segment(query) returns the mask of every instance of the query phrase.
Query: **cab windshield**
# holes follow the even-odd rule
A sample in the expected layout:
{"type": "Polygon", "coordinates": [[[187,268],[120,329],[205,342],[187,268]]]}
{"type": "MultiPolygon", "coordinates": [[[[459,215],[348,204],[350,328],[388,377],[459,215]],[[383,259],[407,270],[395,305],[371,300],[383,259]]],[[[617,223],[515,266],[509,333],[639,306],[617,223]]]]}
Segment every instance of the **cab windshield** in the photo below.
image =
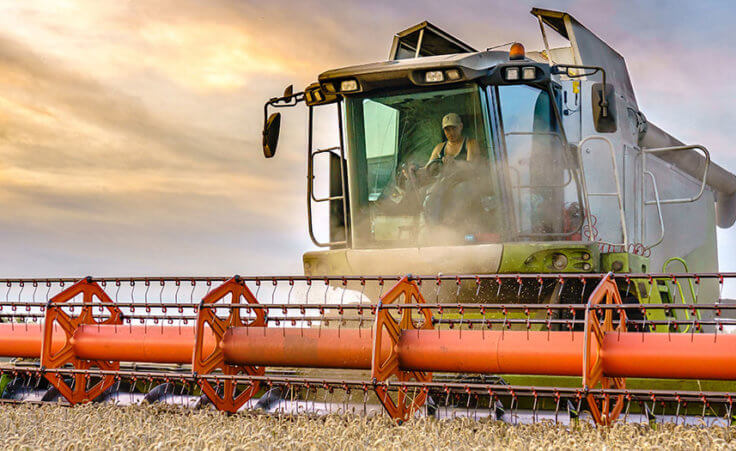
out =
{"type": "Polygon", "coordinates": [[[526,241],[580,240],[583,220],[576,159],[568,147],[554,110],[555,97],[547,90],[528,85],[482,86],[470,84],[454,88],[346,97],[346,117],[349,151],[348,174],[353,246],[358,248],[431,246],[526,241]]]}
{"type": "Polygon", "coordinates": [[[489,120],[485,106],[486,92],[475,84],[450,89],[346,98],[347,129],[350,149],[349,178],[352,215],[353,244],[359,247],[396,247],[458,244],[479,239],[495,240],[499,231],[494,210],[498,201],[491,143],[489,120]]]}

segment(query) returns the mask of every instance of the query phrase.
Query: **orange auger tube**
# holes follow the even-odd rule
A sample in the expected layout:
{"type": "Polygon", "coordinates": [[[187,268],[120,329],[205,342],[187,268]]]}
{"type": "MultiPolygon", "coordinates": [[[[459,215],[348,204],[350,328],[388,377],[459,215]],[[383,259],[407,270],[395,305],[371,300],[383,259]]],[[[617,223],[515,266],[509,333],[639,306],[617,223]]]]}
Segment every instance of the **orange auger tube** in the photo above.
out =
{"type": "MultiPolygon", "coordinates": [[[[75,357],[84,360],[104,360],[130,362],[173,363],[190,364],[194,345],[194,328],[170,326],[80,325],[69,341],[75,357]]],[[[14,324],[0,324],[0,356],[15,358],[40,358],[43,326],[36,324],[14,324]]],[[[63,331],[58,327],[54,327],[51,351],[55,353],[62,349],[65,339],[63,331]]],[[[212,335],[205,336],[203,348],[208,355],[214,351],[215,343],[212,335]]]]}
{"type": "MultiPolygon", "coordinates": [[[[402,332],[398,347],[400,369],[416,371],[500,374],[543,374],[565,376],[580,376],[583,363],[583,332],[490,331],[470,330],[414,330],[402,332]]],[[[604,374],[613,377],[626,377],[736,380],[736,335],[722,334],[660,334],[632,332],[610,333],[605,336],[601,356],[604,374]]],[[[372,329],[286,329],[262,327],[238,328],[228,330],[221,345],[226,361],[234,365],[319,368],[371,369],[372,329]]],[[[72,347],[77,357],[81,359],[163,363],[190,363],[193,346],[194,328],[190,327],[100,326],[81,326],[72,338],[72,347]]],[[[41,343],[40,326],[0,324],[0,354],[6,357],[39,357],[41,343]]],[[[214,339],[210,336],[205,339],[205,355],[214,351],[214,339]]]]}
{"type": "MultiPolygon", "coordinates": [[[[43,326],[38,324],[24,324],[4,323],[0,325],[0,356],[14,358],[40,358],[41,348],[41,342],[43,331],[43,326]]],[[[53,352],[58,352],[62,347],[64,340],[64,334],[60,328],[55,327],[53,331],[53,352]]]]}
{"type": "MultiPolygon", "coordinates": [[[[116,361],[162,363],[191,363],[194,346],[194,327],[157,326],[89,326],[85,325],[79,327],[72,340],[72,347],[77,357],[88,360],[97,360],[104,359],[116,361]]],[[[206,335],[202,349],[208,355],[214,351],[215,343],[212,335],[206,335]]]]}
{"type": "MultiPolygon", "coordinates": [[[[521,374],[581,376],[583,361],[583,332],[563,332],[451,330],[414,330],[402,332],[397,351],[401,370],[414,371],[500,374],[521,374]]],[[[608,333],[605,340],[601,357],[605,376],[617,377],[716,379],[736,379],[736,335],[719,335],[715,341],[713,335],[622,333],[608,333]]],[[[371,369],[371,330],[299,329],[254,328],[250,329],[231,329],[226,335],[222,345],[226,359],[232,363],[248,365],[325,368],[371,369]]]]}
{"type": "MultiPolygon", "coordinates": [[[[414,371],[562,375],[581,376],[584,332],[491,331],[469,330],[414,330],[402,332],[398,347],[400,368],[414,371]]],[[[736,380],[736,334],[665,334],[624,332],[606,334],[601,354],[605,376],[615,377],[707,379],[736,380]]],[[[221,345],[226,361],[234,365],[360,369],[371,369],[372,329],[288,329],[257,327],[229,329],[221,345]]],[[[81,326],[71,340],[77,358],[93,360],[110,360],[163,363],[190,363],[193,345],[194,328],[184,326],[81,326]]],[[[0,355],[8,357],[38,357],[40,353],[40,326],[0,324],[0,355]]],[[[214,340],[210,337],[205,340],[205,354],[214,351],[214,340]]]]}

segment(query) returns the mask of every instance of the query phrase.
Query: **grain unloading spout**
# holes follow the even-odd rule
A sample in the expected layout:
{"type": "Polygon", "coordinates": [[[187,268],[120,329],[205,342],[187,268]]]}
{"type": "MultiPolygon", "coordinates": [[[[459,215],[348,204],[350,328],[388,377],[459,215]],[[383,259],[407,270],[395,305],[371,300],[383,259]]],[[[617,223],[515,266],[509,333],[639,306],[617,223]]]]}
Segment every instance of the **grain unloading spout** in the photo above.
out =
{"type": "MultiPolygon", "coordinates": [[[[546,48],[544,54],[537,54],[536,58],[559,64],[597,66],[605,68],[607,79],[613,86],[616,93],[636,116],[639,129],[639,146],[644,149],[657,149],[669,147],[684,147],[685,144],[657,126],[647,122],[646,117],[638,109],[636,98],[625,60],[618,52],[584,26],[568,13],[537,8],[533,8],[530,13],[538,18],[546,48]],[[551,49],[547,43],[545,24],[571,43],[569,47],[551,49]]],[[[716,194],[716,215],[718,227],[730,228],[736,221],[736,176],[713,162],[708,163],[702,154],[694,150],[659,152],[658,156],[696,179],[701,179],[708,165],[706,183],[716,194]]]]}
{"type": "Polygon", "coordinates": [[[636,99],[625,60],[620,54],[569,14],[564,12],[534,8],[530,12],[541,21],[570,42],[570,47],[554,49],[545,49],[554,63],[575,65],[596,66],[604,68],[606,72],[608,82],[613,85],[617,94],[621,95],[636,108],[637,106],[636,99]]]}

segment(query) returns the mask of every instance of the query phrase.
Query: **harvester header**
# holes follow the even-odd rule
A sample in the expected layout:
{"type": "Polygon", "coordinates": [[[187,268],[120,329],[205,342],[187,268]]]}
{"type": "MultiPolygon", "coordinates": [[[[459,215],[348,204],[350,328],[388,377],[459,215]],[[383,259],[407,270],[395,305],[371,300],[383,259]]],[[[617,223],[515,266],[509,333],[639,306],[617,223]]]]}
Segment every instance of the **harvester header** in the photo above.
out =
{"type": "MultiPolygon", "coordinates": [[[[2,355],[20,360],[2,368],[5,397],[22,399],[36,388],[42,401],[62,400],[71,404],[111,399],[121,402],[138,402],[140,387],[147,387],[149,402],[176,395],[189,406],[210,404],[229,413],[257,404],[252,401],[259,393],[275,389],[281,395],[271,401],[283,411],[297,411],[303,403],[340,391],[346,400],[334,410],[367,412],[372,399],[396,420],[407,421],[416,414],[436,412],[443,401],[446,414],[457,415],[463,402],[473,406],[466,414],[494,417],[514,421],[537,419],[540,409],[554,401],[555,418],[562,411],[586,402],[593,420],[606,425],[649,402],[675,404],[686,414],[688,403],[723,403],[731,394],[688,390],[671,393],[626,387],[626,377],[736,380],[736,364],[732,351],[736,337],[722,332],[736,323],[728,318],[736,304],[658,305],[622,305],[620,285],[634,283],[631,278],[609,275],[557,275],[558,282],[578,291],[584,285],[593,289],[585,304],[542,304],[532,294],[545,283],[544,276],[426,276],[335,278],[288,277],[211,279],[83,279],[66,288],[63,280],[4,281],[13,294],[27,283],[57,292],[45,302],[27,301],[4,302],[0,314],[13,321],[0,325],[2,355]],[[492,304],[478,302],[478,296],[452,300],[440,297],[443,285],[458,286],[465,284],[479,293],[486,287],[505,293],[509,287],[524,296],[526,303],[492,304]],[[636,318],[639,310],[713,310],[715,320],[650,321],[636,318]],[[497,375],[560,376],[568,382],[553,387],[516,385],[492,377],[497,375]],[[369,285],[384,289],[377,305],[365,297],[349,304],[344,299],[369,285]],[[204,288],[206,292],[198,304],[189,298],[204,288]],[[129,296],[133,301],[112,300],[109,291],[118,299],[129,296]],[[341,369],[340,376],[321,373],[341,369]],[[669,333],[653,333],[666,325],[669,333]],[[329,297],[339,302],[314,302],[329,297]],[[40,359],[39,366],[25,359],[40,359]]],[[[733,275],[704,274],[680,279],[722,279],[733,275]]]]}

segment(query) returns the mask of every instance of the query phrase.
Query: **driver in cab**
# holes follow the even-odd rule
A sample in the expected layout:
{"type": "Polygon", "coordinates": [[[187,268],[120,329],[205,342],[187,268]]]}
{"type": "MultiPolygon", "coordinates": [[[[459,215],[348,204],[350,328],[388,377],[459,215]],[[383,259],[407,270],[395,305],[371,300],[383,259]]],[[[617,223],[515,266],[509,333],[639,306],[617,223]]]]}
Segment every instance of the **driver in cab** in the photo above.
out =
{"type": "Polygon", "coordinates": [[[463,124],[459,115],[451,112],[445,115],[442,119],[442,129],[447,140],[435,145],[428,162],[425,166],[426,169],[436,161],[440,161],[445,165],[453,163],[457,161],[475,161],[480,155],[480,149],[476,139],[463,137],[463,124]]]}
{"type": "Polygon", "coordinates": [[[442,117],[442,129],[447,140],[435,145],[428,162],[423,169],[425,180],[434,178],[435,182],[427,189],[422,203],[428,224],[453,224],[473,230],[478,227],[472,225],[479,210],[488,210],[481,199],[485,197],[489,206],[492,198],[489,194],[483,194],[485,184],[477,177],[481,169],[477,162],[483,159],[477,140],[465,137],[463,133],[463,124],[459,115],[451,112],[442,117]]]}

